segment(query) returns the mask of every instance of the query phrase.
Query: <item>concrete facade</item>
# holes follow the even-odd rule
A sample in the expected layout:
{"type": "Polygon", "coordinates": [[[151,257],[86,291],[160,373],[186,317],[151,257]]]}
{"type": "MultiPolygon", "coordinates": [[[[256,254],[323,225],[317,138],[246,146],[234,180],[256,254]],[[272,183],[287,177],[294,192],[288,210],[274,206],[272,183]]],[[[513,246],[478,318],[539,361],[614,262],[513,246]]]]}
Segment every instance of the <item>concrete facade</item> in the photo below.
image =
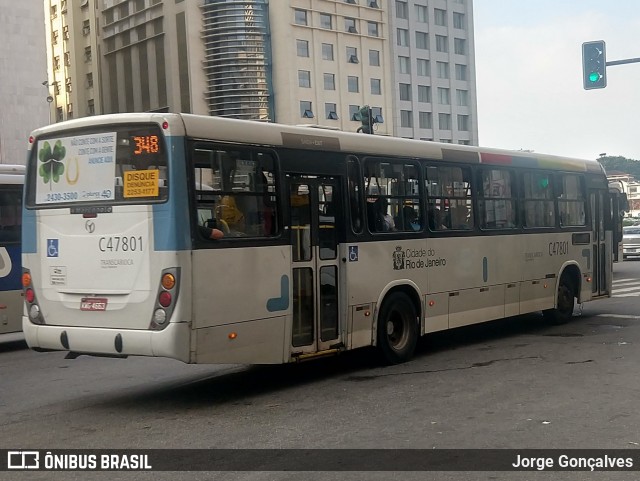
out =
{"type": "Polygon", "coordinates": [[[48,123],[47,86],[42,84],[47,80],[46,68],[44,22],[43,13],[37,1],[21,2],[10,0],[0,0],[0,76],[0,150],[0,163],[9,164],[25,164],[27,141],[31,131],[48,123]]]}

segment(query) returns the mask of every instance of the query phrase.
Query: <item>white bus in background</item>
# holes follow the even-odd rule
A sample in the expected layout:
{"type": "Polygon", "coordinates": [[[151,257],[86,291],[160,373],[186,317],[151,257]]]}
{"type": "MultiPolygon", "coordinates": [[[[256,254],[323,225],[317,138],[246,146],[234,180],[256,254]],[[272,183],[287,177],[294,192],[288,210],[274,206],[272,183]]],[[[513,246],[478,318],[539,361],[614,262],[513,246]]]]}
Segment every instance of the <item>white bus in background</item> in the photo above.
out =
{"type": "Polygon", "coordinates": [[[120,357],[133,355],[170,357],[189,363],[288,363],[374,345],[390,364],[411,359],[419,335],[536,311],[559,323],[570,319],[575,304],[611,295],[612,232],[616,229],[605,172],[597,162],[544,155],[183,114],[119,114],[78,119],[49,126],[33,132],[26,179],[23,238],[23,283],[26,305],[23,327],[28,345],[37,351],[66,350],[70,358],[83,354],[120,357]]]}
{"type": "Polygon", "coordinates": [[[23,183],[25,170],[25,166],[19,165],[0,164],[0,336],[0,341],[8,340],[5,334],[18,332],[22,330],[23,296],[21,281],[22,270],[21,265],[21,232],[23,183]]]}

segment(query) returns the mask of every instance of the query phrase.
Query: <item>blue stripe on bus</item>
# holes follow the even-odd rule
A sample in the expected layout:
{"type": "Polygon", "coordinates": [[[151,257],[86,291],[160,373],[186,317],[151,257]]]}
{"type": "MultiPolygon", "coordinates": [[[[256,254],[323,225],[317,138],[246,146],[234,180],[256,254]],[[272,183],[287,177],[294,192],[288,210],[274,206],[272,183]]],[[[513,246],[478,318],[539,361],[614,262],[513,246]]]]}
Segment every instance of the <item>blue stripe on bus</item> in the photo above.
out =
{"type": "Polygon", "coordinates": [[[37,252],[37,216],[36,218],[37,211],[33,210],[28,210],[23,207],[22,212],[22,252],[24,253],[33,254],[37,252]]]}
{"type": "Polygon", "coordinates": [[[170,251],[187,250],[191,248],[190,217],[189,210],[185,161],[185,143],[183,137],[166,137],[167,146],[170,157],[169,168],[169,201],[162,204],[153,204],[154,251],[170,251]]]}

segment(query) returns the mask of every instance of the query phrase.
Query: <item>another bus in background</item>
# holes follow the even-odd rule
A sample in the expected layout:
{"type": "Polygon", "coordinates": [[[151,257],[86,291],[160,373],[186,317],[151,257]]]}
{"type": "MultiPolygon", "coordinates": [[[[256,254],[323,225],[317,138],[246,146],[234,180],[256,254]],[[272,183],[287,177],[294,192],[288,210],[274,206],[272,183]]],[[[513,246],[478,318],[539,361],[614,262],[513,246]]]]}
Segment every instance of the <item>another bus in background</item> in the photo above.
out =
{"type": "MultiPolygon", "coordinates": [[[[22,330],[23,298],[21,279],[21,242],[22,192],[25,169],[24,165],[16,165],[0,164],[0,335],[18,332],[22,330]]],[[[5,337],[0,337],[1,341],[5,337]]]]}

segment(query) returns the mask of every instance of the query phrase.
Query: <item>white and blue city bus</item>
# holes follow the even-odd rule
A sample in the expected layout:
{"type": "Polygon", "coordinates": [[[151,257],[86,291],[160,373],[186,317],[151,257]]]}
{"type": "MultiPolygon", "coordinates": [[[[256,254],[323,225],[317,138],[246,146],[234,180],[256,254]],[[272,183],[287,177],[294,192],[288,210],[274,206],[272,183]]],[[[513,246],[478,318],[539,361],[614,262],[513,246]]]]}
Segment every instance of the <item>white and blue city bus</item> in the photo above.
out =
{"type": "Polygon", "coordinates": [[[23,327],[28,345],[36,350],[119,357],[134,355],[170,357],[189,363],[287,363],[375,345],[388,363],[410,360],[419,335],[537,311],[556,322],[568,321],[576,304],[611,295],[613,217],[606,176],[598,162],[553,156],[184,114],[146,114],[100,115],[39,128],[32,134],[23,213],[23,287],[26,300],[23,327]]]}
{"type": "Polygon", "coordinates": [[[18,165],[0,164],[0,336],[0,340],[6,340],[5,334],[20,332],[22,328],[23,296],[21,281],[21,231],[23,182],[25,170],[24,165],[18,165]]]}

